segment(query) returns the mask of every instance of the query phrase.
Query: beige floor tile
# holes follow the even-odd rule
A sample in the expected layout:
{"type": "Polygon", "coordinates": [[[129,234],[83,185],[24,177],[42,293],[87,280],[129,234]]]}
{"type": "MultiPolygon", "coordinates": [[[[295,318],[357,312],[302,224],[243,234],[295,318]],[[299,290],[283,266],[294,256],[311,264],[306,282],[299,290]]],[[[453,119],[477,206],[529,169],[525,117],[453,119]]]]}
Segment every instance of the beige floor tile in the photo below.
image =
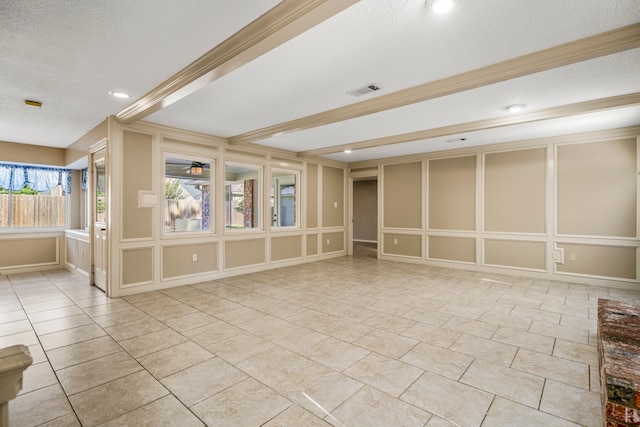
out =
{"type": "Polygon", "coordinates": [[[598,427],[602,426],[602,408],[599,394],[554,381],[552,380],[546,380],[540,407],[540,410],[588,427],[598,427]]]}
{"type": "Polygon", "coordinates": [[[344,371],[343,373],[359,381],[395,397],[399,396],[419,377],[424,373],[424,370],[400,361],[395,360],[375,353],[372,353],[344,371]]]}
{"type": "Polygon", "coordinates": [[[165,321],[164,323],[171,328],[178,332],[184,332],[193,329],[211,324],[219,321],[214,317],[202,312],[198,311],[197,312],[178,317],[172,318],[165,321]]]}
{"type": "Polygon", "coordinates": [[[460,353],[429,344],[419,343],[412,349],[403,356],[400,360],[422,369],[456,380],[458,380],[467,369],[474,359],[473,357],[460,353]]]}
{"type": "Polygon", "coordinates": [[[537,409],[544,384],[544,378],[523,372],[500,365],[479,360],[475,360],[461,378],[460,382],[502,397],[510,399],[527,406],[537,409]]]}
{"type": "Polygon", "coordinates": [[[442,325],[444,328],[467,334],[478,336],[484,338],[490,338],[499,327],[496,325],[480,321],[454,316],[442,325]]]}
{"type": "MultiPolygon", "coordinates": [[[[402,317],[426,324],[437,326],[441,326],[442,325],[454,316],[436,311],[436,309],[421,307],[413,308],[402,315],[402,317]]],[[[443,305],[443,303],[439,305],[443,305]]]]}
{"type": "Polygon", "coordinates": [[[81,425],[75,414],[76,413],[71,413],[55,419],[40,425],[39,427],[81,427],[81,425]]]}
{"type": "Polygon", "coordinates": [[[47,356],[42,347],[39,343],[31,345],[28,346],[33,362],[31,363],[36,364],[41,363],[47,361],[48,361],[47,356]]]}
{"type": "Polygon", "coordinates": [[[212,396],[217,393],[226,389],[248,378],[246,374],[219,358],[213,358],[171,375],[161,380],[162,384],[166,387],[185,404],[190,407],[212,396]]]}
{"type": "Polygon", "coordinates": [[[132,308],[128,310],[119,311],[98,316],[94,316],[94,320],[103,328],[107,328],[132,322],[147,319],[152,319],[149,315],[143,311],[137,308],[132,308]]]}
{"type": "Polygon", "coordinates": [[[169,426],[175,423],[179,423],[180,427],[194,427],[205,426],[202,422],[173,396],[169,395],[143,406],[101,425],[101,427],[116,427],[129,426],[144,427],[169,426]]]}
{"type": "Polygon", "coordinates": [[[170,329],[163,329],[120,342],[121,346],[134,357],[139,357],[170,347],[180,344],[188,340],[186,337],[170,329]]]}
{"type": "Polygon", "coordinates": [[[526,426],[524,425],[551,427],[579,427],[579,425],[558,417],[545,413],[506,399],[496,397],[481,427],[526,426]]]}
{"type": "Polygon", "coordinates": [[[255,335],[266,336],[288,328],[299,323],[286,321],[276,317],[268,315],[261,316],[262,317],[244,322],[238,325],[238,327],[255,335]]]}
{"type": "Polygon", "coordinates": [[[448,349],[461,353],[489,362],[503,365],[510,366],[517,352],[518,348],[510,345],[471,335],[463,334],[458,340],[449,347],[448,349]]]}
{"type": "Polygon", "coordinates": [[[161,379],[170,375],[214,357],[214,355],[200,346],[188,340],[187,342],[143,356],[138,359],[139,363],[156,378],[161,379]]]}
{"type": "Polygon", "coordinates": [[[65,317],[79,315],[84,313],[82,309],[75,305],[55,309],[31,313],[28,316],[32,323],[36,323],[43,322],[51,320],[60,319],[65,317]]]}
{"type": "Polygon", "coordinates": [[[50,386],[18,396],[17,398],[9,402],[9,426],[15,426],[26,427],[37,426],[73,413],[73,411],[62,389],[58,383],[50,386]]]}
{"type": "Polygon", "coordinates": [[[154,317],[159,320],[164,321],[190,314],[196,313],[200,312],[197,309],[186,304],[184,304],[176,300],[174,304],[170,306],[152,309],[145,309],[144,311],[148,314],[154,317]]]}
{"type": "Polygon", "coordinates": [[[375,328],[346,320],[340,319],[333,322],[317,327],[316,330],[322,333],[344,341],[352,343],[370,332],[375,328]]]}
{"type": "Polygon", "coordinates": [[[327,313],[337,317],[341,319],[353,322],[361,322],[377,314],[377,312],[369,309],[348,304],[342,304],[327,313]]]}
{"type": "Polygon", "coordinates": [[[254,378],[270,387],[274,387],[292,377],[294,374],[307,371],[317,364],[308,359],[278,346],[265,351],[236,365],[240,369],[254,378]]]}
{"type": "Polygon", "coordinates": [[[288,317],[285,319],[293,324],[306,327],[312,329],[316,330],[319,326],[325,325],[334,321],[338,319],[338,317],[318,311],[308,309],[304,311],[288,317]]]}
{"type": "Polygon", "coordinates": [[[203,326],[183,332],[182,334],[194,342],[204,347],[237,335],[243,332],[243,330],[226,322],[218,321],[218,322],[203,326]]]}
{"type": "Polygon", "coordinates": [[[342,371],[355,363],[370,353],[370,351],[349,343],[333,338],[327,338],[308,347],[300,349],[298,353],[321,364],[337,371],[342,371]]]}
{"type": "Polygon", "coordinates": [[[589,390],[589,366],[587,365],[562,358],[536,352],[525,349],[520,349],[513,362],[512,367],[516,369],[577,387],[589,390]]]}
{"type": "Polygon", "coordinates": [[[208,425],[219,427],[251,427],[263,424],[290,407],[292,403],[277,393],[254,380],[249,378],[204,401],[199,403],[191,408],[194,413],[208,425]]]}
{"type": "Polygon", "coordinates": [[[23,374],[23,387],[19,394],[25,394],[30,392],[36,390],[53,385],[58,384],[58,380],[49,363],[45,361],[44,362],[33,364],[26,369],[23,374]]]}
{"type": "Polygon", "coordinates": [[[233,325],[237,326],[246,322],[259,319],[264,317],[264,313],[254,309],[247,307],[240,307],[240,308],[233,310],[217,314],[215,317],[233,325]]]}
{"type": "Polygon", "coordinates": [[[68,396],[72,395],[96,386],[98,386],[141,370],[143,369],[138,362],[125,352],[121,351],[104,357],[73,366],[57,371],[58,378],[68,396]]]}
{"type": "Polygon", "coordinates": [[[52,320],[36,323],[33,324],[33,328],[38,335],[42,335],[86,325],[92,324],[95,322],[87,315],[83,313],[82,314],[70,316],[52,320]]]}
{"type": "Polygon", "coordinates": [[[113,326],[105,329],[105,330],[111,337],[117,341],[123,341],[129,339],[165,328],[167,327],[157,320],[147,316],[146,318],[139,320],[113,326]]]}
{"type": "Polygon", "coordinates": [[[429,420],[425,426],[426,427],[460,427],[456,424],[454,424],[437,416],[433,415],[429,420]]]}
{"type": "Polygon", "coordinates": [[[510,345],[524,348],[547,354],[551,354],[555,342],[554,338],[501,326],[491,338],[492,340],[504,343],[510,345]]]}
{"type": "Polygon", "coordinates": [[[321,417],[331,412],[361,388],[363,384],[347,376],[320,365],[315,365],[304,371],[297,372],[288,379],[274,388],[277,392],[311,412],[321,417]]]}
{"type": "Polygon", "coordinates": [[[313,346],[315,344],[328,338],[325,334],[303,327],[295,325],[267,336],[267,339],[284,348],[299,353],[303,350],[313,346]]]}
{"type": "Polygon", "coordinates": [[[355,426],[368,427],[389,426],[422,427],[431,416],[431,414],[370,387],[364,387],[332,413],[327,420],[337,426],[355,426]]]}
{"type": "Polygon", "coordinates": [[[481,321],[502,326],[505,326],[516,329],[527,330],[531,327],[532,320],[500,312],[494,312],[488,311],[483,314],[479,319],[481,321]]]}
{"type": "Polygon", "coordinates": [[[540,321],[534,320],[529,330],[529,332],[535,333],[582,344],[589,344],[589,331],[585,329],[581,329],[567,326],[563,326],[545,321],[540,321]]]}
{"type": "Polygon", "coordinates": [[[589,366],[590,372],[590,391],[598,393],[602,393],[600,378],[600,374],[599,367],[596,363],[596,365],[591,365],[589,366]]]}
{"type": "Polygon", "coordinates": [[[520,317],[529,320],[534,320],[545,321],[551,323],[559,324],[561,318],[561,314],[557,313],[540,310],[536,308],[525,307],[516,305],[510,314],[516,317],[520,317]]]}
{"type": "Polygon", "coordinates": [[[47,351],[77,343],[94,339],[106,335],[105,331],[96,324],[91,324],[40,336],[39,339],[45,351],[47,351]]]}
{"type": "Polygon", "coordinates": [[[99,425],[125,414],[169,394],[165,388],[147,372],[144,370],[74,395],[69,398],[79,419],[84,427],[90,427],[99,425]]]}
{"type": "Polygon", "coordinates": [[[8,323],[14,322],[27,319],[27,315],[21,308],[20,310],[12,311],[4,313],[0,312],[0,332],[3,328],[3,324],[8,323]]]}
{"type": "Polygon", "coordinates": [[[364,324],[379,329],[396,334],[401,334],[416,323],[416,321],[411,320],[383,313],[379,313],[361,322],[364,324]]]}
{"type": "Polygon", "coordinates": [[[130,310],[135,307],[125,300],[119,299],[109,299],[108,297],[104,304],[100,304],[88,306],[83,308],[86,313],[93,317],[95,317],[117,312],[122,311],[130,310]]]}
{"type": "Polygon", "coordinates": [[[122,349],[111,337],[107,336],[97,338],[48,351],[47,355],[54,369],[57,370],[89,361],[121,351],[122,349]]]}
{"type": "Polygon", "coordinates": [[[480,425],[494,397],[492,394],[477,389],[429,372],[425,372],[400,398],[404,401],[433,414],[443,419],[448,420],[460,427],[476,427],[480,425]]]}
{"type": "Polygon", "coordinates": [[[506,304],[512,304],[516,306],[533,309],[539,309],[539,308],[543,301],[542,297],[534,296],[530,296],[522,295],[518,296],[514,295],[502,295],[497,301],[506,304]]]}
{"type": "Polygon", "coordinates": [[[474,320],[478,320],[486,311],[483,309],[466,305],[454,303],[447,303],[437,310],[443,313],[448,314],[455,316],[466,318],[474,320]]]}
{"type": "Polygon", "coordinates": [[[454,331],[447,329],[422,323],[416,323],[416,324],[404,331],[401,335],[407,337],[424,342],[424,343],[431,344],[446,348],[452,345],[462,334],[461,332],[454,331]]]}
{"type": "Polygon", "coordinates": [[[593,319],[576,317],[565,315],[563,315],[560,322],[560,326],[566,326],[586,330],[593,332],[597,332],[597,319],[593,319]]]}
{"type": "Polygon", "coordinates": [[[27,320],[20,320],[11,322],[0,324],[0,337],[3,337],[20,333],[32,331],[31,323],[27,320]]]}
{"type": "Polygon", "coordinates": [[[392,358],[397,359],[401,357],[414,347],[419,342],[416,340],[380,330],[375,330],[353,343],[364,348],[392,358]]]}
{"type": "Polygon", "coordinates": [[[275,347],[275,343],[265,340],[247,332],[243,332],[235,336],[215,343],[205,347],[209,351],[228,362],[235,364],[275,347]]]}
{"type": "Polygon", "coordinates": [[[24,309],[28,314],[37,312],[51,310],[71,306],[75,306],[75,303],[70,299],[65,297],[61,298],[53,299],[50,301],[32,304],[25,304],[24,309]]]}
{"type": "Polygon", "coordinates": [[[270,421],[263,425],[263,427],[288,427],[292,426],[307,427],[328,427],[330,424],[324,421],[310,412],[296,405],[293,405],[278,415],[270,421]]]}

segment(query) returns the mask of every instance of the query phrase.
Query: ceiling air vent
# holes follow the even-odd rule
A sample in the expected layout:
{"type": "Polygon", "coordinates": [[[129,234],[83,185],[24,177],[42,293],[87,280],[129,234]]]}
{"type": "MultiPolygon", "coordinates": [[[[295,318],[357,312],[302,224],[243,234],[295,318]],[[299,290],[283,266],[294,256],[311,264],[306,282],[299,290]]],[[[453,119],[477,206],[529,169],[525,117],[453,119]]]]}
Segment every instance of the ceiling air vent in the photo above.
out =
{"type": "Polygon", "coordinates": [[[346,93],[352,96],[357,97],[371,93],[380,90],[380,87],[377,85],[372,83],[362,87],[347,91],[346,93]]]}

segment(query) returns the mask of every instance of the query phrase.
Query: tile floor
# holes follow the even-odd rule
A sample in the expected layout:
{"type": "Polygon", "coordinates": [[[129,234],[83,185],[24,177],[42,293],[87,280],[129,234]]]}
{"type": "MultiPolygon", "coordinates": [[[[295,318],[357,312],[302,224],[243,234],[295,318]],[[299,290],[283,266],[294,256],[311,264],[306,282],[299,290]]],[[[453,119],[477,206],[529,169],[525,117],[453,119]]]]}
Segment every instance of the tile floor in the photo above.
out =
{"type": "Polygon", "coordinates": [[[368,257],[347,257],[109,300],[96,289],[83,285],[85,278],[65,271],[0,276],[0,348],[18,343],[29,345],[35,363],[26,371],[22,393],[10,403],[10,426],[280,426],[601,426],[596,347],[596,304],[599,297],[639,302],[640,293],[588,286],[381,261],[368,257]]]}

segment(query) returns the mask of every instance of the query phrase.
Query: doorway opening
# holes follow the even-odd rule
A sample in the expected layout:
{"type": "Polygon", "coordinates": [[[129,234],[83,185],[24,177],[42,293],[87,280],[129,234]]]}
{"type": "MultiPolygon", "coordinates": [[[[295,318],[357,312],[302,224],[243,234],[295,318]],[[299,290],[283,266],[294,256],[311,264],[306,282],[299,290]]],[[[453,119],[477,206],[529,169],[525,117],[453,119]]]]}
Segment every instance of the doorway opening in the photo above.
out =
{"type": "Polygon", "coordinates": [[[367,177],[352,181],[352,255],[360,257],[370,257],[377,258],[378,250],[378,186],[377,177],[367,177]]]}

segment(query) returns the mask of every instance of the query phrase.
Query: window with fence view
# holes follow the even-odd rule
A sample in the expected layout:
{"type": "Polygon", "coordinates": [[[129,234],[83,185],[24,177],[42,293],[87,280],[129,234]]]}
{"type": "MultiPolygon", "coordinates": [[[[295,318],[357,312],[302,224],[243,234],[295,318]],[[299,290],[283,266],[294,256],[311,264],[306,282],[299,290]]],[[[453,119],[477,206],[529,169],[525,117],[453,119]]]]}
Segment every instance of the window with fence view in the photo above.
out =
{"type": "Polygon", "coordinates": [[[66,195],[70,190],[70,176],[68,170],[18,165],[0,164],[0,228],[29,228],[64,227],[66,222],[66,195]]]}

